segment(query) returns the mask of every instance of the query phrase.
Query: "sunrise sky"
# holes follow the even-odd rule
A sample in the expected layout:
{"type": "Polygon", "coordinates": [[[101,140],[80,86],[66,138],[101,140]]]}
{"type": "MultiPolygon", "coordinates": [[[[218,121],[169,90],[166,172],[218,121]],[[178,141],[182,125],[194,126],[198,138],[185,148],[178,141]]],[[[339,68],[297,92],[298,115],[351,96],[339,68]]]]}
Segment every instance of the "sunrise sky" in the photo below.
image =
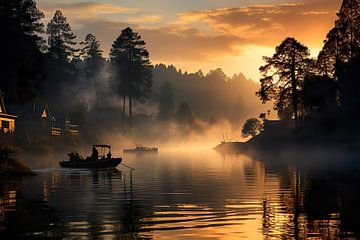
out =
{"type": "Polygon", "coordinates": [[[46,23],[53,15],[56,9],[61,9],[71,25],[80,42],[87,33],[92,33],[100,40],[104,54],[107,58],[112,43],[124,27],[130,26],[139,33],[146,42],[151,56],[152,63],[159,63],[172,64],[184,70],[192,72],[201,69],[205,73],[220,66],[229,75],[236,73],[243,72],[247,77],[257,81],[260,75],[258,69],[262,62],[262,55],[270,55],[274,52],[274,48],[288,35],[296,38],[312,50],[312,55],[316,56],[328,31],[332,26],[342,0],[212,0],[117,0],[95,1],[67,0],[37,0],[38,6],[45,14],[46,23]]]}

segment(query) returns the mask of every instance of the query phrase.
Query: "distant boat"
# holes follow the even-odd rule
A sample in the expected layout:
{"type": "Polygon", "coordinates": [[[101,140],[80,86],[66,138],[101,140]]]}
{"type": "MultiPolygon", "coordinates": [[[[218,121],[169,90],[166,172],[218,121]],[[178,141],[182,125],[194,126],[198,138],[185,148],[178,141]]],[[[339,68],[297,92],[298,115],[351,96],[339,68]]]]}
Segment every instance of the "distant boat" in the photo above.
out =
{"type": "Polygon", "coordinates": [[[123,152],[126,153],[144,153],[148,152],[153,153],[158,153],[158,148],[154,147],[146,147],[142,145],[136,145],[136,147],[135,148],[127,149],[123,149],[123,152]]]}
{"type": "Polygon", "coordinates": [[[68,154],[68,155],[70,159],[69,161],[65,161],[59,162],[60,166],[66,168],[89,168],[93,169],[108,168],[114,168],[119,165],[122,161],[122,158],[112,158],[111,153],[111,147],[108,145],[93,145],[93,151],[92,156],[88,157],[85,159],[77,153],[72,153],[68,154]],[[105,153],[108,152],[107,154],[105,153]]]}

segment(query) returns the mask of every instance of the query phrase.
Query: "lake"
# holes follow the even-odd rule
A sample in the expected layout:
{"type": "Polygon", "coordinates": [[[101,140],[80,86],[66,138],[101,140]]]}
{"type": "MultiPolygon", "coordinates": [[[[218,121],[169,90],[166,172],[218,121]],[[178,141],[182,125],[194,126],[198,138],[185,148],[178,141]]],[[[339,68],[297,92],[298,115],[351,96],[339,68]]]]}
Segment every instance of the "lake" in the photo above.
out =
{"type": "Polygon", "coordinates": [[[0,183],[0,239],[229,239],[349,239],[355,239],[360,236],[359,205],[360,200],[359,177],[360,168],[356,161],[357,155],[346,158],[346,164],[338,163],[345,157],[340,154],[302,153],[295,156],[311,163],[318,161],[320,165],[309,168],[306,164],[298,165],[284,159],[292,158],[294,154],[281,154],[271,153],[252,156],[238,155],[222,155],[212,150],[205,149],[180,151],[161,149],[158,154],[122,154],[124,163],[134,168],[134,172],[123,166],[113,170],[96,171],[60,169],[58,163],[66,154],[27,155],[26,160],[38,175],[15,181],[0,183]]]}

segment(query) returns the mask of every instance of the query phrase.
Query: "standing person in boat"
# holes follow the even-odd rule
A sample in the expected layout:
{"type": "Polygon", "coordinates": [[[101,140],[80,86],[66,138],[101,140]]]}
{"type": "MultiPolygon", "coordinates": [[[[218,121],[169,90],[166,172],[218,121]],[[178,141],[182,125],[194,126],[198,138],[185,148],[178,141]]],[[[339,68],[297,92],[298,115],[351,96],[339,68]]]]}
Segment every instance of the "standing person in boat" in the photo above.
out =
{"type": "Polygon", "coordinates": [[[93,146],[91,158],[95,160],[99,159],[98,158],[98,150],[93,146]]]}

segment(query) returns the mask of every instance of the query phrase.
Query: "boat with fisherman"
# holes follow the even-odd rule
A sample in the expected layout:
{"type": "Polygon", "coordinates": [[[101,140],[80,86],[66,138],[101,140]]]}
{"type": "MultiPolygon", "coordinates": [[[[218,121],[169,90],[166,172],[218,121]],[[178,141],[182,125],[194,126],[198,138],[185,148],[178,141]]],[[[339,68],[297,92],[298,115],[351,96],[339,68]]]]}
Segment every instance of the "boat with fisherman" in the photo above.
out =
{"type": "Polygon", "coordinates": [[[111,146],[103,144],[100,144],[96,145],[92,145],[92,155],[88,157],[84,158],[78,153],[73,152],[68,154],[69,158],[69,161],[63,161],[59,162],[60,166],[66,168],[91,168],[95,169],[104,168],[114,168],[119,165],[122,161],[122,157],[116,158],[112,157],[111,150],[111,146]]]}
{"type": "Polygon", "coordinates": [[[126,153],[148,153],[146,152],[153,153],[158,153],[158,148],[154,147],[146,147],[140,144],[137,144],[135,148],[127,149],[123,149],[123,152],[126,153]]]}

